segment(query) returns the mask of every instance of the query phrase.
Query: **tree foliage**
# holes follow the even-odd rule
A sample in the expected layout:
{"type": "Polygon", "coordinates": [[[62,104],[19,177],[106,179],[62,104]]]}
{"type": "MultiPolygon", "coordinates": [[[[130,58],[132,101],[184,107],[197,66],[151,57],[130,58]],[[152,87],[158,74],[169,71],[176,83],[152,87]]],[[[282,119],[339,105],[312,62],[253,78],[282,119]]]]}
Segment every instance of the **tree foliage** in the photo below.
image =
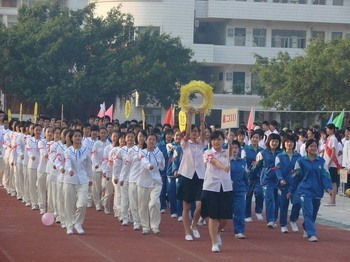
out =
{"type": "Polygon", "coordinates": [[[292,59],[287,53],[279,53],[277,57],[269,59],[256,55],[256,63],[252,68],[252,72],[258,75],[259,82],[258,89],[263,98],[262,102],[264,106],[280,109],[303,110],[341,110],[350,106],[350,101],[345,94],[350,90],[350,39],[336,39],[326,43],[319,39],[314,39],[308,46],[304,56],[299,56],[292,59]]]}
{"type": "Polygon", "coordinates": [[[5,93],[15,94],[20,101],[31,103],[38,102],[42,111],[50,114],[59,113],[60,104],[64,104],[69,117],[85,117],[90,113],[96,113],[99,104],[104,100],[108,104],[114,103],[116,96],[127,97],[136,89],[140,92],[140,104],[157,103],[165,107],[178,100],[178,89],[175,82],[188,82],[194,74],[195,64],[190,61],[192,54],[191,50],[183,47],[178,38],[173,38],[168,35],[152,35],[149,31],[135,38],[134,34],[135,30],[132,16],[121,13],[120,6],[111,10],[106,17],[98,17],[94,15],[94,5],[90,4],[86,8],[76,11],[69,10],[54,2],[49,3],[45,2],[19,8],[18,23],[11,29],[0,26],[0,86],[5,93]]]}

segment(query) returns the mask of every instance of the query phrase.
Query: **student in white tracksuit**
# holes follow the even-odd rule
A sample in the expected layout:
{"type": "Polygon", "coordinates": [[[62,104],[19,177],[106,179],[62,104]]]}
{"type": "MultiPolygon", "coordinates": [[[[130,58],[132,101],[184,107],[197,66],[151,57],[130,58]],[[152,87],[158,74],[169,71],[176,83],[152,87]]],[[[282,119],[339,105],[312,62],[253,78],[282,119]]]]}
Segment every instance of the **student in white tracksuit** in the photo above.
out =
{"type": "Polygon", "coordinates": [[[39,162],[37,170],[37,177],[38,197],[38,201],[40,212],[40,214],[44,214],[46,212],[47,202],[47,173],[46,173],[48,158],[48,153],[49,149],[53,142],[53,130],[51,127],[47,127],[45,131],[45,139],[42,139],[38,144],[40,156],[39,162]]]}
{"type": "Polygon", "coordinates": [[[11,138],[11,154],[9,158],[10,166],[11,164],[12,174],[12,183],[13,183],[16,194],[18,200],[22,200],[22,194],[20,186],[21,186],[20,181],[21,174],[18,172],[17,167],[17,157],[18,159],[17,151],[17,145],[18,147],[17,141],[17,137],[18,137],[20,133],[20,129],[19,128],[20,122],[15,122],[13,126],[13,134],[11,138]]]}
{"type": "Polygon", "coordinates": [[[84,223],[86,210],[88,199],[88,187],[92,185],[92,181],[93,177],[91,167],[92,169],[89,149],[81,145],[82,137],[82,131],[75,129],[70,138],[73,144],[73,145],[65,150],[65,170],[67,171],[67,175],[65,175],[64,184],[65,207],[66,211],[66,220],[67,234],[69,235],[73,234],[73,227],[80,235],[85,233],[82,227],[83,223],[84,223]]]}
{"type": "Polygon", "coordinates": [[[5,153],[4,154],[4,164],[5,162],[4,171],[3,184],[6,190],[8,195],[14,196],[16,195],[13,183],[12,182],[11,174],[13,170],[13,167],[10,162],[10,158],[12,150],[11,143],[13,135],[14,137],[14,133],[12,130],[8,129],[5,131],[4,138],[4,145],[3,143],[5,153]]]}
{"type": "Polygon", "coordinates": [[[110,153],[113,157],[113,165],[112,172],[113,180],[114,192],[114,196],[113,205],[114,215],[118,220],[122,222],[121,213],[121,187],[119,181],[119,177],[121,169],[119,169],[115,167],[119,165],[118,162],[122,160],[117,157],[117,155],[119,151],[125,144],[125,134],[120,132],[118,142],[118,146],[112,149],[110,153]]]}
{"type": "Polygon", "coordinates": [[[121,163],[121,169],[119,178],[119,182],[121,187],[121,207],[122,225],[127,226],[129,222],[129,218],[128,214],[129,208],[129,178],[131,163],[130,155],[133,151],[132,149],[135,143],[135,135],[132,131],[128,131],[125,135],[125,139],[126,145],[121,148],[117,154],[117,158],[122,160],[116,163],[121,163]]]}
{"type": "Polygon", "coordinates": [[[162,181],[160,173],[160,170],[163,170],[165,166],[165,162],[163,154],[156,146],[158,137],[154,134],[149,134],[146,140],[147,148],[142,150],[139,155],[141,162],[141,173],[138,180],[138,198],[139,212],[142,228],[142,234],[145,235],[149,234],[150,228],[156,234],[160,234],[159,227],[161,218],[160,209],[160,195],[162,187],[162,181]]]}
{"type": "Polygon", "coordinates": [[[107,137],[107,131],[105,127],[101,127],[100,130],[100,140],[96,141],[93,146],[91,155],[92,165],[92,170],[94,175],[94,179],[92,189],[92,196],[96,211],[101,211],[103,210],[101,202],[102,182],[102,171],[101,167],[103,162],[103,155],[105,147],[109,145],[111,143],[106,139],[107,137]]]}
{"type": "Polygon", "coordinates": [[[37,123],[34,127],[34,136],[30,138],[27,140],[26,149],[28,153],[29,158],[28,165],[29,189],[30,198],[31,200],[32,210],[36,210],[39,209],[38,202],[37,176],[37,170],[39,162],[40,156],[39,147],[39,143],[41,140],[41,133],[42,127],[38,124],[37,123]]]}
{"type": "Polygon", "coordinates": [[[18,196],[16,197],[20,197],[22,199],[22,203],[26,202],[25,201],[24,182],[24,178],[23,161],[24,155],[23,153],[25,149],[25,144],[24,140],[25,134],[24,135],[25,129],[24,123],[20,123],[20,132],[16,137],[16,152],[17,156],[16,161],[16,168],[18,187],[18,196]]]}
{"type": "Polygon", "coordinates": [[[28,151],[26,150],[26,146],[27,142],[34,134],[34,124],[30,124],[29,126],[26,126],[25,134],[23,138],[23,143],[25,144],[23,154],[23,166],[24,186],[24,192],[25,202],[25,206],[30,207],[31,207],[31,203],[29,189],[29,175],[28,164],[29,160],[28,151]]]}
{"type": "Polygon", "coordinates": [[[115,156],[111,154],[112,150],[117,147],[118,143],[118,132],[113,132],[110,138],[111,138],[112,143],[105,147],[103,155],[103,160],[101,168],[103,174],[102,183],[102,191],[103,193],[101,199],[101,203],[104,209],[105,214],[109,215],[111,212],[111,208],[113,200],[113,188],[114,190],[112,179],[113,164],[113,160],[115,156]]]}

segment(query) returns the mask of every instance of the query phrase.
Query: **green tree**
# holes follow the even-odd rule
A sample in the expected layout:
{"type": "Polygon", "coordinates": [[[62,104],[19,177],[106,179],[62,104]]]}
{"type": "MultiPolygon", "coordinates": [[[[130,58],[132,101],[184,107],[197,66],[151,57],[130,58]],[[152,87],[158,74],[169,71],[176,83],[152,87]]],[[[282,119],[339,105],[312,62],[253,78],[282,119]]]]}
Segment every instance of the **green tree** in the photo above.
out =
{"type": "Polygon", "coordinates": [[[305,110],[341,110],[350,106],[350,101],[345,94],[350,89],[350,50],[350,39],[336,39],[326,43],[319,39],[315,39],[310,43],[305,51],[305,55],[296,57],[292,59],[287,53],[279,53],[277,57],[269,59],[256,55],[256,63],[252,68],[252,72],[257,74],[259,79],[258,90],[263,99],[262,104],[267,107],[274,107],[278,109],[305,110]]]}

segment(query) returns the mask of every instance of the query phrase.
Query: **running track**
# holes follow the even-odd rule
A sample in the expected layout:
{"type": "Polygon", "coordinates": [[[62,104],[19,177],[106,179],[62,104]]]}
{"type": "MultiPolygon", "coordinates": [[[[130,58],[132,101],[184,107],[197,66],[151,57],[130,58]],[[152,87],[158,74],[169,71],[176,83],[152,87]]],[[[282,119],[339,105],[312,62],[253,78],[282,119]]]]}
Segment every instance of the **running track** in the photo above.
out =
{"type": "Polygon", "coordinates": [[[113,261],[141,262],[146,261],[156,262],[165,261],[250,261],[260,262],[291,261],[326,261],[335,262],[350,261],[350,231],[319,225],[317,226],[319,242],[311,244],[302,238],[302,232],[282,234],[279,229],[266,229],[265,222],[255,221],[247,225],[246,240],[235,240],[230,226],[222,235],[223,245],[221,253],[215,254],[211,253],[211,246],[207,226],[200,227],[201,239],[190,242],[185,241],[182,224],[170,218],[169,214],[163,214],[160,228],[161,232],[158,236],[151,234],[143,237],[140,231],[133,231],[132,226],[124,227],[114,218],[106,215],[102,212],[97,212],[93,209],[88,209],[84,228],[87,234],[67,236],[64,230],[55,224],[47,227],[43,225],[38,211],[33,211],[14,198],[8,196],[1,188],[0,195],[0,262],[59,261],[69,262],[74,261],[92,262],[113,261]]]}

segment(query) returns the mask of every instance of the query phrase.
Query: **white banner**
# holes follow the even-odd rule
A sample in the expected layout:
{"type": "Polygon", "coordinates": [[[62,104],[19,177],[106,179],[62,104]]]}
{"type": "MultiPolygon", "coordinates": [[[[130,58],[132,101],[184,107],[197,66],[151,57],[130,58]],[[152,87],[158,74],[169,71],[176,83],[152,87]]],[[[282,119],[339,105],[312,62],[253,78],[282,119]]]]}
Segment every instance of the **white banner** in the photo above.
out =
{"type": "Polygon", "coordinates": [[[222,110],[221,123],[221,127],[222,129],[231,128],[237,128],[239,127],[238,114],[238,110],[237,108],[234,108],[230,109],[224,109],[222,110]]]}

